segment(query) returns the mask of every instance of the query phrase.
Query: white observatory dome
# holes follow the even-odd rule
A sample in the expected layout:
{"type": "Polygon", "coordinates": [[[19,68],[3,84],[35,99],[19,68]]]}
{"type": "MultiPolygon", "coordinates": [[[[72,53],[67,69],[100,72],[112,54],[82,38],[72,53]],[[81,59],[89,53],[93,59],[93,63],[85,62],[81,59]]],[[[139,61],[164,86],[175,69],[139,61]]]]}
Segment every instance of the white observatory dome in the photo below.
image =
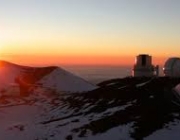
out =
{"type": "Polygon", "coordinates": [[[141,54],[137,56],[135,60],[135,64],[132,70],[132,76],[135,77],[151,77],[158,76],[159,71],[159,67],[157,66],[155,67],[152,63],[152,56],[151,56],[147,54],[141,54]]]}
{"type": "Polygon", "coordinates": [[[165,76],[174,77],[180,77],[180,58],[174,57],[172,58],[170,58],[166,61],[163,69],[165,76]]]}

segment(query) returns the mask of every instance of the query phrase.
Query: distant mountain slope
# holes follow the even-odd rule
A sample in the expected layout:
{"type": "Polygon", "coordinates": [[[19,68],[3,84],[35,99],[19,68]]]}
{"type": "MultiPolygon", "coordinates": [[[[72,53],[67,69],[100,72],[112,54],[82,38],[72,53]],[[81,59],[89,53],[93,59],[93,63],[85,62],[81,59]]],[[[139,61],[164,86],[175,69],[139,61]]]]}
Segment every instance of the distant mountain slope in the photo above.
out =
{"type": "Polygon", "coordinates": [[[38,84],[42,85],[44,87],[55,89],[56,89],[57,92],[80,92],[89,91],[93,90],[97,88],[95,85],[91,84],[83,79],[76,76],[71,73],[70,73],[65,70],[60,68],[57,68],[50,73],[45,76],[39,81],[38,80],[38,84]]]}
{"type": "Polygon", "coordinates": [[[6,91],[9,92],[12,88],[24,92],[28,92],[31,88],[31,91],[38,88],[52,90],[56,92],[71,92],[69,93],[76,92],[81,92],[93,90],[97,88],[95,85],[93,85],[86,81],[81,78],[74,75],[69,72],[62,69],[58,67],[53,66],[49,67],[34,67],[22,66],[11,63],[4,61],[0,61],[0,90],[1,94],[6,91]]]}

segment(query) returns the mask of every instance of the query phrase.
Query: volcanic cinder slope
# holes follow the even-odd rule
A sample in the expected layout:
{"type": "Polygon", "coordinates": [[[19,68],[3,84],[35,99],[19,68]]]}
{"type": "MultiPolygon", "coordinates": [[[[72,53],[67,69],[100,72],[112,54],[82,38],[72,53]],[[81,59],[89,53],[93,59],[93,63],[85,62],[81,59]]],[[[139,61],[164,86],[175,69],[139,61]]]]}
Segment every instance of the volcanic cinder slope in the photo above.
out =
{"type": "Polygon", "coordinates": [[[67,93],[83,92],[93,90],[97,88],[96,86],[92,84],[77,76],[76,76],[69,72],[59,67],[51,66],[53,67],[32,67],[22,66],[11,63],[4,61],[0,61],[0,90],[1,94],[5,93],[7,90],[8,94],[12,89],[18,91],[18,90],[24,92],[28,92],[29,89],[37,90],[37,88],[40,88],[44,90],[52,90],[56,92],[62,92],[64,93],[69,92],[67,93]]]}
{"type": "MultiPolygon", "coordinates": [[[[1,90],[5,87],[9,87],[9,82],[14,83],[14,80],[22,86],[30,86],[30,88],[34,87],[27,96],[0,96],[0,140],[10,140],[14,139],[23,140],[96,140],[102,139],[107,140],[111,139],[116,140],[139,140],[143,139],[150,140],[179,140],[180,134],[180,85],[176,86],[180,83],[180,78],[170,78],[166,77],[150,78],[125,78],[106,81],[98,84],[98,88],[94,89],[97,86],[93,86],[92,90],[86,92],[73,94],[58,94],[49,88],[57,89],[57,91],[64,91],[55,86],[58,75],[62,75],[66,76],[66,71],[63,70],[59,71],[59,68],[55,67],[48,67],[46,70],[38,68],[23,67],[5,62],[4,69],[11,66],[11,70],[7,74],[11,74],[6,82],[5,81],[1,81],[1,90]],[[20,79],[16,76],[20,74],[20,79]],[[53,82],[53,76],[55,80],[53,82]]],[[[74,77],[74,75],[67,73],[68,77],[74,77]]],[[[9,93],[13,94],[15,91],[14,89],[9,93]]],[[[68,81],[62,77],[62,80],[66,82],[68,81]]],[[[63,86],[65,90],[69,86],[63,86]]],[[[2,80],[4,75],[2,74],[2,80]]],[[[0,91],[4,93],[6,91],[0,91]]],[[[80,81],[85,81],[81,79],[80,81]]]]}

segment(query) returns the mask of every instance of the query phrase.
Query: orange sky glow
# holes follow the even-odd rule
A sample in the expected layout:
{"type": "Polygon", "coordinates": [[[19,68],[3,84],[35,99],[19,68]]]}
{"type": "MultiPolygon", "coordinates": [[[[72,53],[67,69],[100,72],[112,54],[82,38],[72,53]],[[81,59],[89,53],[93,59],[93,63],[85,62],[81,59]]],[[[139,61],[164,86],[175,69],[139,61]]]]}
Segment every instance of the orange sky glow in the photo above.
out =
{"type": "Polygon", "coordinates": [[[180,40],[179,42],[180,34],[180,14],[179,1],[174,2],[168,1],[146,1],[142,0],[135,2],[132,0],[127,1],[119,0],[106,1],[102,0],[95,0],[87,1],[81,0],[68,2],[55,0],[40,2],[42,1],[28,1],[20,0],[16,2],[13,0],[3,1],[0,6],[0,18],[2,22],[0,22],[0,59],[28,65],[30,64],[35,65],[82,65],[133,65],[135,57],[139,54],[148,54],[153,56],[153,63],[156,64],[163,65],[166,59],[173,56],[180,57],[180,40]]]}
{"type": "MultiPolygon", "coordinates": [[[[27,56],[21,55],[8,55],[6,56],[1,56],[2,60],[5,60],[20,64],[27,65],[103,65],[122,66],[132,66],[135,62],[135,56],[92,56],[94,55],[90,56],[57,56],[49,55],[45,56],[41,55],[25,55],[27,56]]],[[[153,57],[153,63],[156,65],[162,65],[164,64],[167,57],[163,56],[159,57],[153,57]]]]}

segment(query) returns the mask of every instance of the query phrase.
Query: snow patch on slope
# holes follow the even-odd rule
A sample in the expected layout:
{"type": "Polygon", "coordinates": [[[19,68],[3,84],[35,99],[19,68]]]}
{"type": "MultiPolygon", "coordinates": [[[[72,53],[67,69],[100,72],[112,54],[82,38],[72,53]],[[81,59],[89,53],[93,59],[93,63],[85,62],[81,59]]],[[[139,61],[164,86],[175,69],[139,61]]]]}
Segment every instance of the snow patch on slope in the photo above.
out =
{"type": "MultiPolygon", "coordinates": [[[[11,63],[4,61],[0,61],[0,93],[4,95],[9,95],[9,93],[12,93],[16,95],[18,95],[21,93],[13,93],[13,91],[20,92],[20,85],[24,88],[23,86],[32,87],[33,89],[35,88],[34,92],[38,92],[39,90],[46,91],[63,92],[67,93],[82,92],[89,91],[93,90],[97,88],[95,85],[93,85],[81,78],[72,74],[69,72],[57,67],[32,67],[22,66],[11,63]]],[[[29,89],[25,90],[29,92],[29,89]]]]}
{"type": "Polygon", "coordinates": [[[39,84],[46,88],[51,89],[56,89],[57,92],[81,92],[90,91],[96,89],[97,87],[88,82],[83,79],[72,74],[60,68],[58,68],[54,70],[54,71],[47,75],[38,82],[38,84],[39,84]]]}
{"type": "Polygon", "coordinates": [[[155,132],[151,135],[145,138],[145,140],[171,140],[169,139],[175,140],[179,140],[180,136],[179,129],[180,131],[180,122],[178,121],[176,122],[175,122],[166,126],[166,128],[164,128],[155,132]]]}

